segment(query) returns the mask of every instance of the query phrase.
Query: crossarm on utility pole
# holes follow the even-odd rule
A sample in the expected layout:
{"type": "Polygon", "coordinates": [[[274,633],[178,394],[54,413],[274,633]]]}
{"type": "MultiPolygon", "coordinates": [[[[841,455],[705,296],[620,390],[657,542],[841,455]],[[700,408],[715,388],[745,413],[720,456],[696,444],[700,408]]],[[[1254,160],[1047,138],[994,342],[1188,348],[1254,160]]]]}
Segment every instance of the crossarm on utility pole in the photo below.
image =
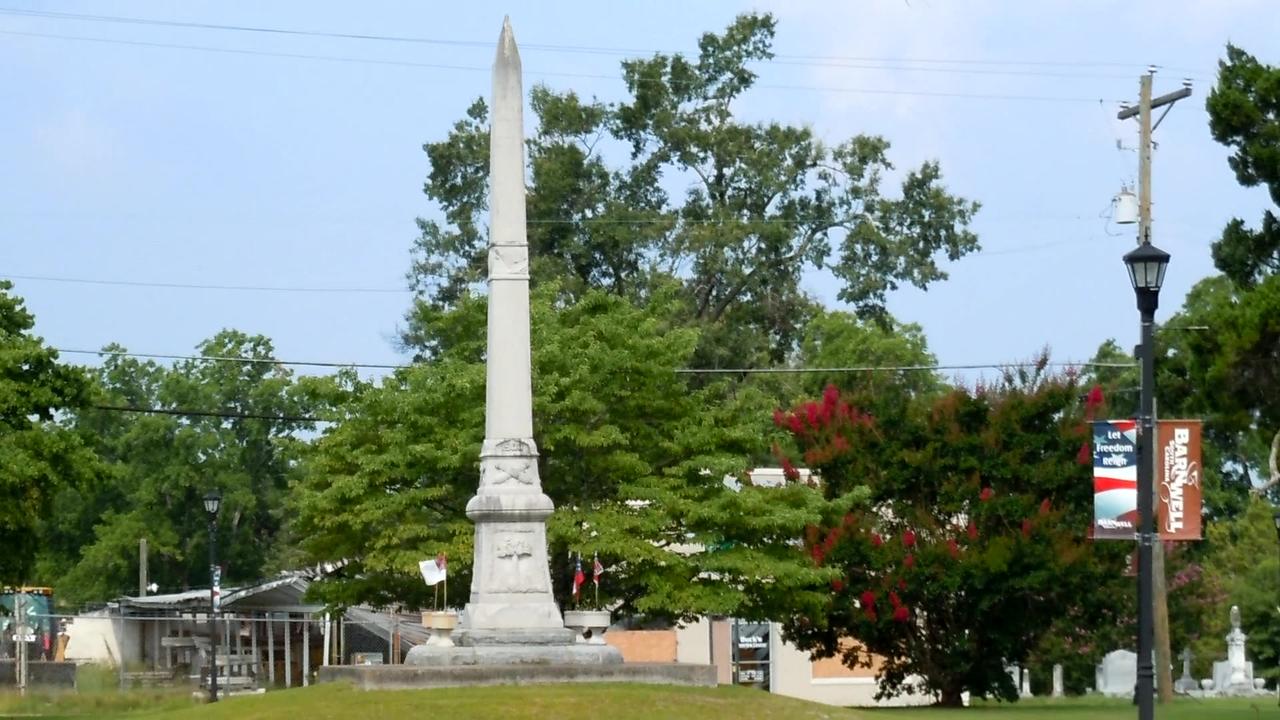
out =
{"type": "MultiPolygon", "coordinates": [[[[1193,93],[1190,87],[1185,87],[1181,89],[1152,99],[1150,107],[1153,109],[1171,104],[1181,99],[1185,99],[1193,93]]],[[[1123,120],[1138,116],[1141,110],[1140,106],[1126,107],[1117,113],[1117,119],[1123,120]]]]}

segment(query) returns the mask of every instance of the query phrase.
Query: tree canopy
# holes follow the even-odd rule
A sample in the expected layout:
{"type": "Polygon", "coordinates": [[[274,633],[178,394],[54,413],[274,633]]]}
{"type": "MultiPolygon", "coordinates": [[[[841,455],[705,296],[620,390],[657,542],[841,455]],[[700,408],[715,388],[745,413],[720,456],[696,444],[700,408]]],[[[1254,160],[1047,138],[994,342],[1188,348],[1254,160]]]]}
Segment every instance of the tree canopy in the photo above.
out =
{"type": "MultiPolygon", "coordinates": [[[[573,297],[593,288],[639,300],[675,278],[686,301],[685,320],[704,328],[693,362],[697,367],[737,367],[780,362],[796,348],[817,305],[800,286],[805,269],[828,268],[840,281],[839,297],[867,315],[883,318],[885,295],[903,283],[923,288],[946,277],[940,258],[955,260],[979,246],[968,226],[979,205],[947,192],[936,161],[905,171],[895,192],[885,178],[893,171],[886,139],[862,134],[830,145],[820,141],[812,128],[737,119],[732,105],[756,83],[752,64],[769,61],[776,21],[768,14],[742,14],[720,34],[706,33],[699,39],[697,57],[662,53],[621,63],[629,98],[616,104],[583,99],[576,94],[535,85],[528,96],[537,124],[528,145],[528,224],[534,281],[555,281],[573,297]]],[[[410,279],[423,301],[411,313],[402,339],[408,346],[430,355],[443,339],[429,336],[430,318],[483,281],[488,154],[485,101],[478,99],[445,138],[424,146],[431,168],[423,190],[441,208],[443,220],[422,220],[410,279]]]]}
{"type": "MultiPolygon", "coordinates": [[[[796,564],[788,543],[829,504],[810,489],[793,488],[765,497],[757,489],[729,490],[723,479],[747,471],[753,457],[764,457],[768,400],[747,386],[722,381],[693,385],[679,374],[697,345],[699,332],[680,323],[683,302],[676,291],[655,294],[644,308],[598,289],[567,301],[554,283],[542,283],[532,296],[534,429],[543,488],[558,507],[549,524],[554,585],[562,605],[568,608],[572,555],[598,556],[608,568],[600,600],[618,604],[619,612],[675,619],[715,612],[762,618],[768,606],[803,601],[822,573],[796,564]]],[[[471,527],[462,510],[478,481],[478,450],[483,433],[484,379],[482,345],[486,298],[466,293],[438,318],[454,341],[433,360],[393,374],[380,385],[356,387],[347,414],[325,432],[296,486],[297,536],[315,561],[346,561],[340,572],[317,586],[319,595],[336,604],[427,601],[426,589],[416,574],[417,561],[448,552],[453,586],[464,592],[469,578],[471,527]]]]}
{"type": "Polygon", "coordinates": [[[99,467],[91,450],[76,435],[57,425],[60,415],[85,407],[90,398],[89,381],[81,370],[58,362],[58,354],[32,333],[35,318],[12,292],[13,284],[0,279],[0,549],[0,585],[29,583],[33,578],[43,528],[58,523],[54,501],[61,489],[94,485],[99,467]]]}
{"type": "Polygon", "coordinates": [[[912,689],[937,695],[942,705],[959,705],[962,691],[1013,700],[1018,694],[1005,669],[1008,663],[1023,662],[1041,639],[1064,619],[1080,641],[1096,626],[1115,626],[1119,610],[1113,596],[1098,591],[1118,579],[1125,549],[1117,544],[1092,543],[1086,534],[1093,518],[1089,463],[1079,463],[1079,448],[1089,440],[1076,379],[1011,373],[999,384],[886,403],[864,393],[841,394],[833,385],[820,398],[776,415],[776,422],[790,432],[806,464],[815,471],[829,497],[865,483],[871,495],[867,506],[809,530],[805,543],[815,565],[838,571],[822,612],[789,614],[785,629],[800,646],[820,656],[838,655],[847,666],[867,665],[878,654],[881,697],[912,689]]]}
{"type": "MultiPolygon", "coordinates": [[[[150,577],[164,588],[185,588],[208,584],[206,517],[201,500],[206,492],[217,489],[223,497],[219,526],[219,556],[227,582],[256,580],[274,564],[284,521],[283,510],[289,468],[297,461],[303,441],[297,433],[314,428],[307,416],[312,404],[298,389],[290,370],[273,363],[274,348],[267,338],[226,330],[197,346],[198,354],[212,358],[238,358],[246,362],[211,359],[184,360],[168,367],[111,353],[93,373],[95,407],[81,408],[66,424],[106,466],[106,481],[88,488],[66,488],[59,497],[60,521],[46,532],[43,573],[59,581],[58,591],[69,601],[105,599],[136,588],[138,540],[148,540],[150,577]]],[[[117,354],[125,349],[112,345],[105,351],[117,354]]]]}

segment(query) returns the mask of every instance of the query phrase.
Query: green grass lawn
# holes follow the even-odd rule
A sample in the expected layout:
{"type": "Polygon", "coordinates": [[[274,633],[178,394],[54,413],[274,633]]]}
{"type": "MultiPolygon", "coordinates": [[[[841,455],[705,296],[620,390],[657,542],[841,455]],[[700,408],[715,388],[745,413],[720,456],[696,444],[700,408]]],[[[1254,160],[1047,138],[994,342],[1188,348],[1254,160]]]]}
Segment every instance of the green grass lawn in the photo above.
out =
{"type": "MultiPolygon", "coordinates": [[[[875,710],[834,708],[738,687],[708,689],[623,684],[511,686],[403,691],[361,691],[343,684],[326,684],[307,688],[228,698],[214,706],[194,702],[188,692],[135,691],[124,693],[108,691],[36,695],[20,699],[12,694],[0,694],[0,717],[153,719],[158,720],[331,720],[353,718],[434,718],[500,720],[643,720],[757,720],[941,720],[990,717],[999,720],[1128,720],[1136,716],[1136,709],[1126,702],[1094,699],[1042,700],[1012,704],[984,704],[967,709],[908,708],[875,710]]],[[[1204,701],[1184,700],[1157,709],[1158,720],[1280,720],[1275,698],[1253,700],[1204,701]]]]}
{"type": "MultiPolygon", "coordinates": [[[[1137,717],[1137,708],[1128,700],[1087,697],[1056,700],[1049,699],[1022,701],[1015,703],[975,703],[973,707],[961,709],[914,708],[867,710],[862,711],[867,720],[952,720],[956,718],[992,718],[996,720],[1133,720],[1137,717]]],[[[1275,720],[1280,718],[1280,708],[1275,697],[1270,698],[1197,700],[1188,698],[1180,698],[1168,705],[1156,705],[1156,720],[1275,720]]]]}

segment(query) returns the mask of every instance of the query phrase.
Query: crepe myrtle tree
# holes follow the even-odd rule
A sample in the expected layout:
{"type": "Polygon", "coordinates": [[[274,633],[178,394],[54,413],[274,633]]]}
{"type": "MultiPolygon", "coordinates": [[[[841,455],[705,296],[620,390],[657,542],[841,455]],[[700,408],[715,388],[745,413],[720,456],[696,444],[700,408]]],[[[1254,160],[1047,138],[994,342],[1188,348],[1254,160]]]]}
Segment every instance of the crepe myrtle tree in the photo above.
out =
{"type": "Polygon", "coordinates": [[[1098,587],[1120,580],[1125,547],[1089,541],[1092,507],[1087,419],[1101,406],[1100,391],[1083,392],[1075,375],[1047,376],[1043,359],[1030,369],[1006,372],[998,383],[886,403],[868,392],[845,394],[830,385],[818,400],[775,412],[774,421],[791,438],[793,448],[775,447],[787,476],[799,480],[795,451],[820,479],[825,493],[834,497],[859,484],[868,487],[870,502],[832,523],[810,526],[803,543],[813,565],[838,570],[822,613],[796,613],[783,622],[788,637],[817,657],[838,656],[849,667],[870,667],[873,656],[879,660],[880,698],[913,690],[936,696],[940,705],[959,706],[962,692],[1014,701],[1018,693],[1004,667],[1024,660],[1046,632],[1079,606],[1115,602],[1113,593],[1092,593],[1098,587]]]}

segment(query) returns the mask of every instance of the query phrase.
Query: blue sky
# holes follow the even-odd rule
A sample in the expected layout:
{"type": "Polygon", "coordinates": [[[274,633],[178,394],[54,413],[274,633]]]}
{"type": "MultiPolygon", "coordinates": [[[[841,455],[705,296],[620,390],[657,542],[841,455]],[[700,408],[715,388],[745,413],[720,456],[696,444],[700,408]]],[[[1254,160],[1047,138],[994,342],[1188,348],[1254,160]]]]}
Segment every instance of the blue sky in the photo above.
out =
{"type": "MultiPolygon", "coordinates": [[[[420,189],[428,168],[421,144],[441,138],[474,97],[488,92],[488,68],[503,15],[510,13],[524,59],[527,80],[610,100],[621,99],[617,54],[537,51],[532,44],[643,51],[692,49],[699,33],[719,29],[745,9],[773,10],[780,20],[775,50],[786,61],[760,68],[762,86],[739,105],[742,118],[807,124],[833,143],[861,131],[885,135],[899,169],[938,158],[950,189],[984,204],[975,225],[985,250],[950,266],[951,279],[926,291],[900,290],[889,305],[900,318],[922,324],[941,363],[1023,360],[1048,344],[1057,359],[1085,359],[1109,336],[1130,347],[1136,339],[1137,313],[1119,256],[1132,247],[1134,231],[1105,223],[1110,198],[1136,175],[1136,125],[1114,120],[1118,100],[1136,99],[1138,74],[1154,62],[1157,94],[1175,89],[1191,75],[1196,95],[1176,106],[1158,130],[1155,160],[1155,243],[1173,254],[1160,318],[1174,310],[1194,282],[1212,272],[1208,246],[1233,214],[1254,223],[1267,203],[1264,191],[1239,189],[1226,163],[1227,151],[1210,139],[1203,103],[1227,40],[1276,65],[1280,18],[1271,2],[1057,2],[878,0],[851,2],[467,2],[42,2],[0,0],[1,8],[469,41],[477,44],[388,43],[0,14],[0,274],[187,284],[374,289],[380,292],[265,292],[116,286],[17,280],[17,289],[37,316],[37,331],[56,347],[94,349],[114,340],[137,352],[184,353],[225,326],[270,336],[283,359],[384,363],[402,361],[392,341],[410,298],[402,289],[417,217],[434,212],[420,189]],[[85,38],[238,50],[245,54],[98,42],[85,38]],[[259,52],[347,57],[401,64],[270,57],[259,52]]],[[[837,290],[831,278],[812,272],[806,287],[832,303],[837,290]]]]}

